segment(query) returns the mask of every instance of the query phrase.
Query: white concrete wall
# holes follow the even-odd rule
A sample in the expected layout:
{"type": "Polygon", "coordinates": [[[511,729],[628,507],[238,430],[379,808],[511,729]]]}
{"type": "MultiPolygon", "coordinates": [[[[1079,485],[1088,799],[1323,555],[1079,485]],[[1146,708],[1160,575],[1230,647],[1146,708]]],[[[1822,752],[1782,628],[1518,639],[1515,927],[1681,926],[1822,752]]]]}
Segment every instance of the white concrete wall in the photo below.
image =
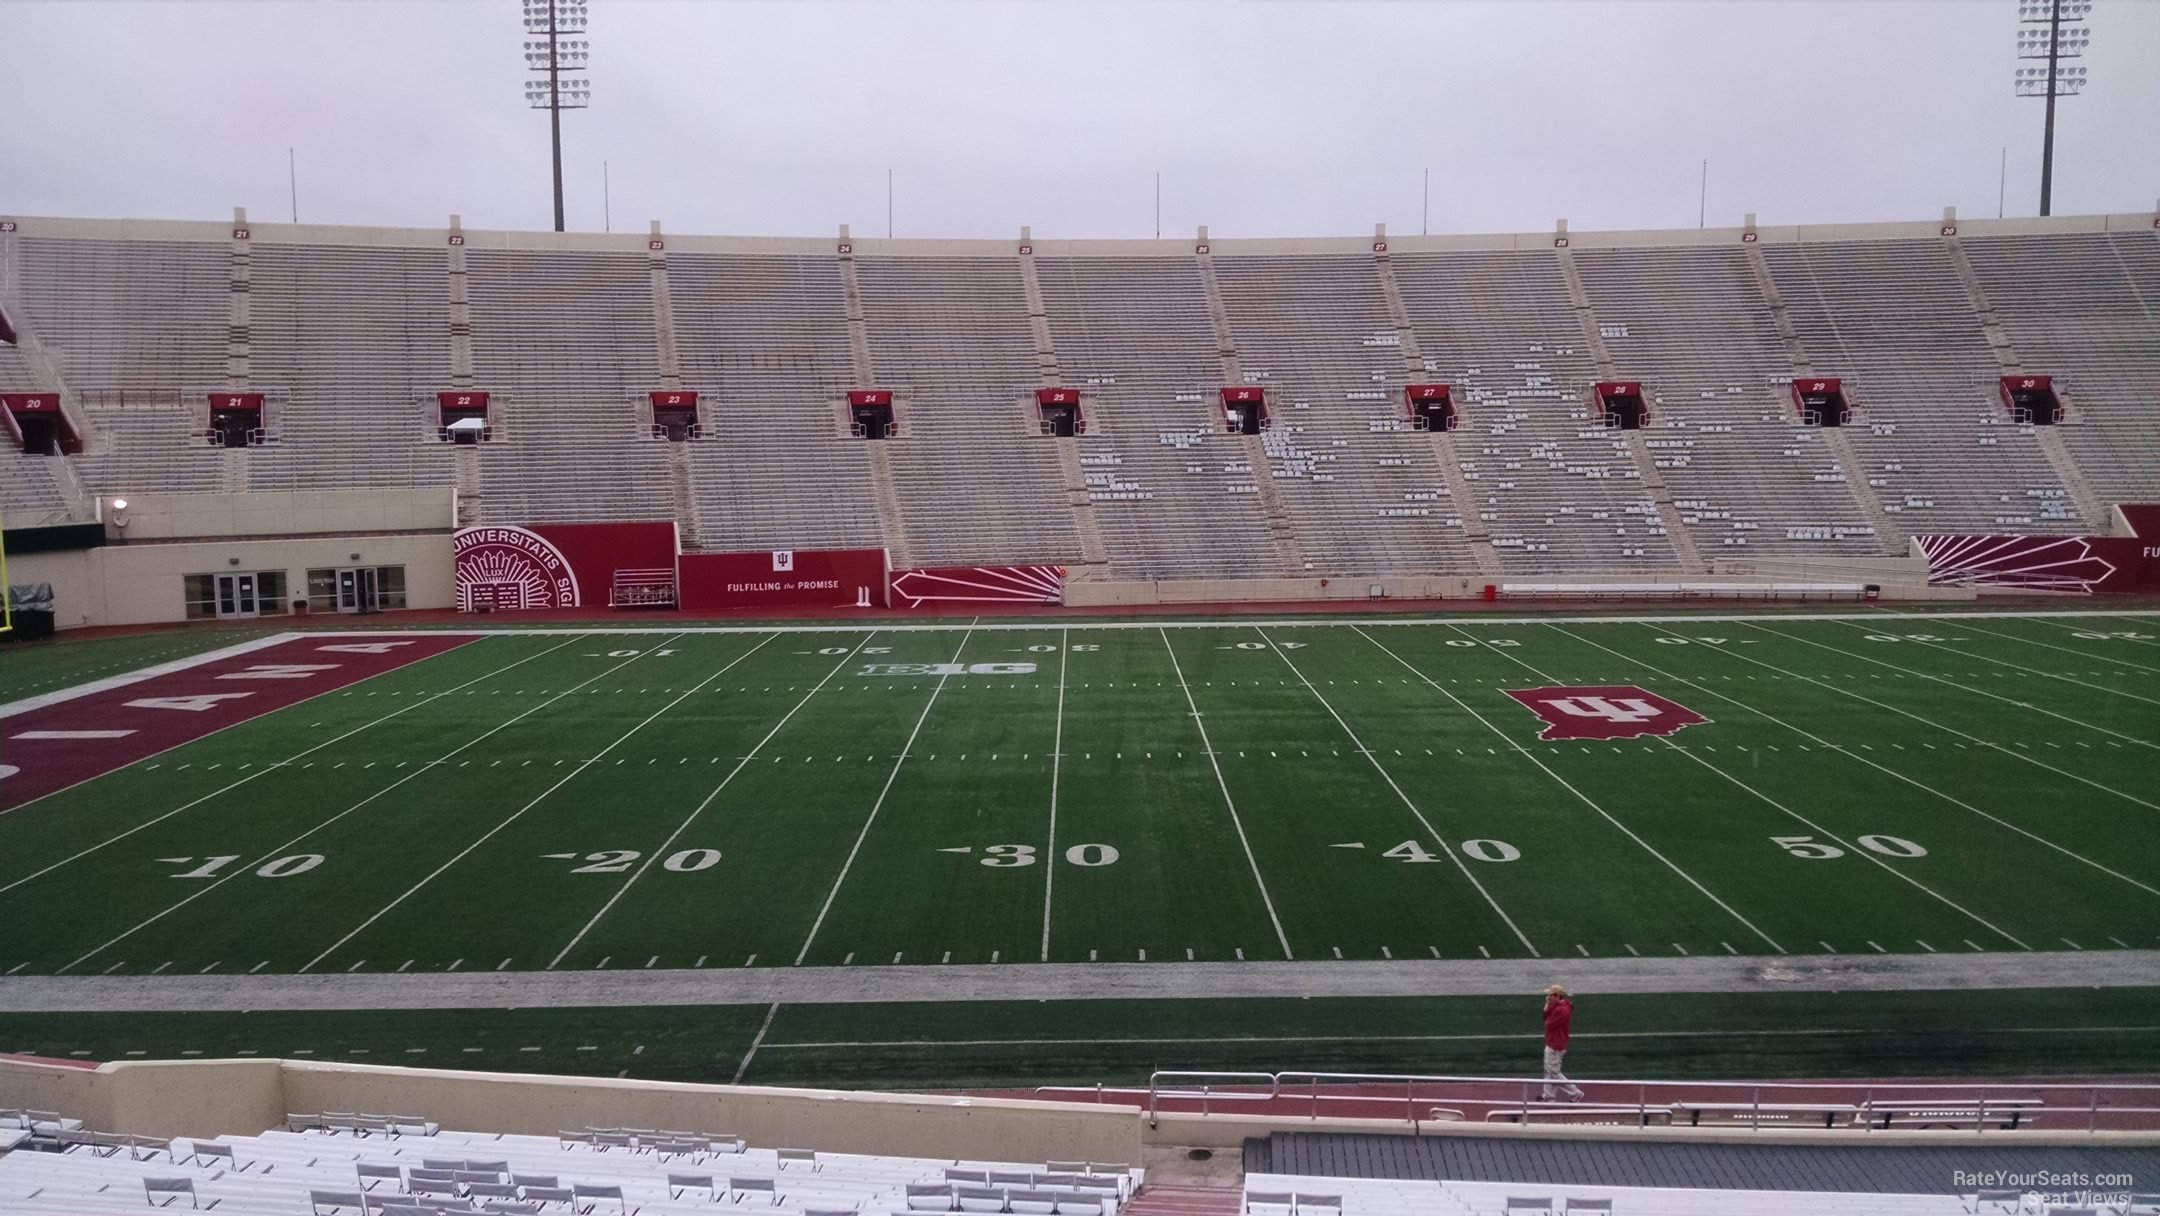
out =
{"type": "Polygon", "coordinates": [[[126,495],[127,508],[115,511],[111,496],[101,499],[100,512],[110,539],[134,541],[192,538],[258,538],[339,533],[446,532],[455,526],[455,490],[444,487],[414,490],[359,490],[328,492],[269,492],[154,495],[126,495]]]}
{"type": "Polygon", "coordinates": [[[452,547],[449,533],[124,544],[71,552],[24,554],[9,558],[9,582],[54,584],[56,628],[177,622],[185,620],[184,575],[276,570],[286,572],[286,604],[305,595],[307,569],[361,565],[405,567],[407,608],[448,608],[454,606],[452,547]]]}

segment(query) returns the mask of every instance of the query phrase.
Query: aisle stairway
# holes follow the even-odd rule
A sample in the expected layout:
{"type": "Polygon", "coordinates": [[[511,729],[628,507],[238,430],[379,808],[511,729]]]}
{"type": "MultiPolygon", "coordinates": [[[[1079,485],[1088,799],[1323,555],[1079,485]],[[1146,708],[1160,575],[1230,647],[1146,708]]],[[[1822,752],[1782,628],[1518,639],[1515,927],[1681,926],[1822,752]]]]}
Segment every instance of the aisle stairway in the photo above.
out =
{"type": "Polygon", "coordinates": [[[1241,1190],[1228,1187],[1199,1187],[1144,1184],[1122,1210],[1122,1216],[1234,1216],[1241,1211],[1241,1190]]]}

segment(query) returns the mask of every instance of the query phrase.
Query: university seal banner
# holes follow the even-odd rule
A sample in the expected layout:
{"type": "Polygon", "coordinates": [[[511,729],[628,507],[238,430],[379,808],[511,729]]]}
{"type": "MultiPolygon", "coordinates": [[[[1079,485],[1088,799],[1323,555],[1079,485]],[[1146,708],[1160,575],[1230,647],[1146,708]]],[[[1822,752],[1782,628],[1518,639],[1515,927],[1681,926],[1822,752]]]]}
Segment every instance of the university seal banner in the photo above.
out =
{"type": "Polygon", "coordinates": [[[493,525],[461,529],[453,535],[454,579],[459,611],[513,611],[604,606],[618,570],[673,569],[676,559],[676,534],[673,522],[639,522],[619,524],[553,524],[522,526],[493,525]]]}

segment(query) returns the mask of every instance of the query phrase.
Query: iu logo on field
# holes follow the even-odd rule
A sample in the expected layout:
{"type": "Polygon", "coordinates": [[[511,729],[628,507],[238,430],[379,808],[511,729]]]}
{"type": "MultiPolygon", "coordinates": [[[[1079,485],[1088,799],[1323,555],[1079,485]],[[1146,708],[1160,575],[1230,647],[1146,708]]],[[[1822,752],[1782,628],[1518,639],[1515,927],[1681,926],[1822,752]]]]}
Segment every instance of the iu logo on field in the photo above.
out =
{"type": "Polygon", "coordinates": [[[1706,723],[1709,719],[1675,702],[1635,686],[1554,686],[1520,690],[1505,690],[1507,695],[1526,706],[1546,724],[1540,740],[1604,740],[1670,735],[1687,726],[1706,723]]]}
{"type": "Polygon", "coordinates": [[[792,572],[794,565],[794,550],[773,550],[772,555],[772,567],[774,572],[792,572]]]}

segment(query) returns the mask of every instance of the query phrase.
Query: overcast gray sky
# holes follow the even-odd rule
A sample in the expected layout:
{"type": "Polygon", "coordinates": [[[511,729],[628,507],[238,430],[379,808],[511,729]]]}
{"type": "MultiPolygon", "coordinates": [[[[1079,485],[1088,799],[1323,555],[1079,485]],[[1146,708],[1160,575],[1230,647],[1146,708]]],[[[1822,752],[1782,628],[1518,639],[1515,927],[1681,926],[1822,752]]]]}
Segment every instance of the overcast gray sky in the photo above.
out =
{"type": "MultiPolygon", "coordinates": [[[[1999,151],[2009,149],[2008,213],[2036,214],[2042,102],[2012,97],[2016,0],[1697,0],[1693,2],[1365,0],[591,0],[594,104],[564,117],[568,220],[573,231],[603,227],[602,159],[610,165],[613,228],[741,234],[885,233],[887,169],[894,170],[896,236],[997,237],[1030,223],[1039,237],[1151,237],[1159,169],[1163,232],[1278,237],[1420,231],[1424,168],[1429,167],[1432,232],[1543,230],[1561,215],[1582,230],[1695,225],[1699,163],[1707,156],[1709,222],[1813,223],[1996,214],[1999,151]]],[[[11,114],[0,126],[0,214],[222,219],[236,203],[263,221],[289,218],[286,147],[296,147],[301,221],[434,226],[457,211],[472,228],[549,228],[546,116],[525,109],[520,0],[0,0],[0,55],[11,114]]],[[[2088,93],[2060,103],[2056,213],[2149,210],[2160,195],[2160,0],[2095,0],[2088,93]]]]}

